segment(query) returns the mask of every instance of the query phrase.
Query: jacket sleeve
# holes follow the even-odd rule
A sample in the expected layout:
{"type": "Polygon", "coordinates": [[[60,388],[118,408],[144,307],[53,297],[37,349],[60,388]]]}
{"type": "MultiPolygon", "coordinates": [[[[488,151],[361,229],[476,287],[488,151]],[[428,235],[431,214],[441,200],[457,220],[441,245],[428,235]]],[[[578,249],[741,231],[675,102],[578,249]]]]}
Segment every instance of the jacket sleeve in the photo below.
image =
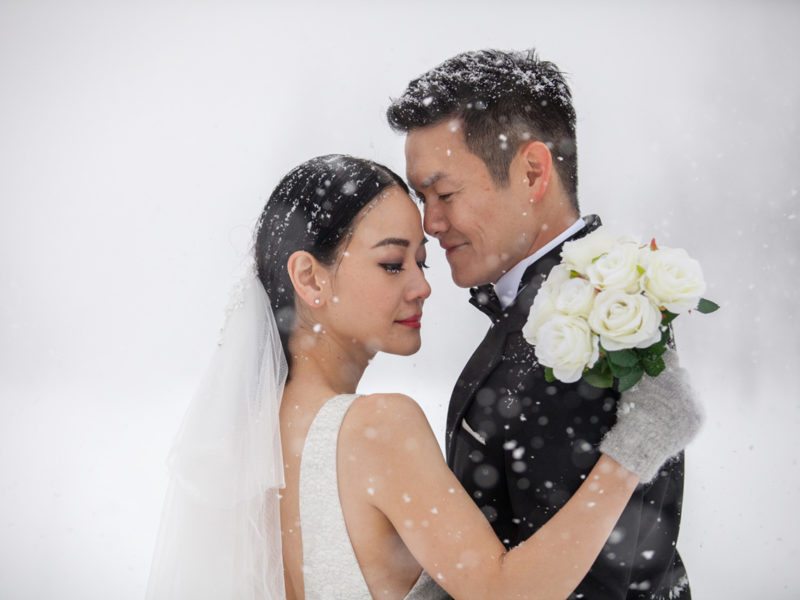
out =
{"type": "MultiPolygon", "coordinates": [[[[617,391],[597,389],[584,383],[567,384],[545,381],[543,370],[532,358],[521,335],[511,333],[507,343],[502,364],[492,376],[497,386],[502,379],[506,382],[505,409],[496,408],[517,415],[504,426],[503,457],[504,474],[513,522],[516,526],[515,545],[526,539],[549,520],[570,499],[600,457],[597,447],[602,437],[615,423],[617,391]]],[[[576,593],[592,599],[625,598],[635,561],[642,514],[643,496],[640,488],[626,508],[611,537],[576,593]]]]}
{"type": "MultiPolygon", "coordinates": [[[[496,412],[507,417],[503,426],[503,474],[509,505],[509,519],[515,528],[511,546],[526,539],[551,518],[576,491],[599,458],[598,443],[616,421],[616,406],[621,394],[613,390],[602,390],[580,382],[572,384],[545,381],[542,367],[536,366],[521,335],[511,334],[507,342],[503,361],[488,382],[499,391],[496,412]]],[[[686,575],[675,549],[679,527],[683,480],[682,456],[664,466],[652,484],[639,486],[624,511],[613,533],[586,577],[575,592],[574,598],[608,599],[639,598],[639,592],[651,593],[671,582],[672,588],[686,575]]]]}

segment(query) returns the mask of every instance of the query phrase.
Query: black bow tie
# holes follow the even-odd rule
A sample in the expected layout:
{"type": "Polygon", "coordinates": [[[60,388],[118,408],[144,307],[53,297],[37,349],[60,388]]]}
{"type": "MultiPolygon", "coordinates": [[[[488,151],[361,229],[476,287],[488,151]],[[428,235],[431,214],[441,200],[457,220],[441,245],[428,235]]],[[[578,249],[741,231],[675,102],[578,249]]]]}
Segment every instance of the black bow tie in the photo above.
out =
{"type": "Polygon", "coordinates": [[[504,315],[504,310],[496,293],[492,284],[486,284],[474,288],[470,288],[470,303],[488,316],[494,323],[498,323],[504,315]]]}

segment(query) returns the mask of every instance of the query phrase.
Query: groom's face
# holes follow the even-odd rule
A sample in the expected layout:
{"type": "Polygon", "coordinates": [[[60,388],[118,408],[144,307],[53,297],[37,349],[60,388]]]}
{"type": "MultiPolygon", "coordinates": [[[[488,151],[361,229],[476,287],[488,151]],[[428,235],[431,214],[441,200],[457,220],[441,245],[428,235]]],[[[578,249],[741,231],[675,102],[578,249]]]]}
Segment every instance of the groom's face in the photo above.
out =
{"type": "Polygon", "coordinates": [[[524,169],[515,158],[512,162],[507,185],[501,186],[495,183],[485,163],[467,148],[459,120],[446,120],[437,124],[412,130],[407,136],[405,148],[408,180],[424,204],[424,230],[437,239],[445,251],[454,282],[461,287],[469,287],[497,281],[503,274],[530,253],[534,226],[530,192],[524,169]]]}

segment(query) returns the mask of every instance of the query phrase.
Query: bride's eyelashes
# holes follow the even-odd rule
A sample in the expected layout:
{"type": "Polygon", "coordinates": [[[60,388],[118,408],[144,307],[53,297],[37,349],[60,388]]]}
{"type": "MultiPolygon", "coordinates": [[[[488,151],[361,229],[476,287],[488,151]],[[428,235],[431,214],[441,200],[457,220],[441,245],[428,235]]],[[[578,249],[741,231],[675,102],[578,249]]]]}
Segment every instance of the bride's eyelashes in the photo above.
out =
{"type": "MultiPolygon", "coordinates": [[[[378,263],[387,273],[393,274],[397,274],[405,270],[401,261],[397,263],[378,263]]],[[[430,266],[426,264],[424,260],[415,262],[420,269],[426,269],[430,266]]]]}
{"type": "Polygon", "coordinates": [[[396,274],[401,272],[404,270],[402,264],[403,263],[379,263],[382,268],[388,273],[392,274],[396,274]]]}

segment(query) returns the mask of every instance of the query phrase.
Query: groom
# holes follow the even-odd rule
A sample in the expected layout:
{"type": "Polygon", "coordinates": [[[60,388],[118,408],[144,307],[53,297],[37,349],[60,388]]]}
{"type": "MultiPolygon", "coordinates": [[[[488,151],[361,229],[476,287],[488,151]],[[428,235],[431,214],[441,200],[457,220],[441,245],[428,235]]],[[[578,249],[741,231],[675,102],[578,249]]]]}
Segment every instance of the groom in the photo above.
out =
{"type": "MultiPolygon", "coordinates": [[[[447,462],[508,549],[520,543],[542,526],[574,493],[599,458],[598,444],[615,422],[619,392],[594,388],[584,383],[548,383],[521,331],[541,282],[559,261],[562,243],[585,235],[601,225],[597,216],[578,217],[575,113],[564,77],[554,64],[539,60],[533,52],[509,53],[492,50],[459,54],[413,81],[386,112],[391,127],[407,134],[405,149],[409,182],[424,205],[424,230],[443,247],[456,285],[471,288],[471,303],[491,318],[491,326],[456,383],[449,406],[446,436],[447,462]]],[[[684,465],[683,454],[664,467],[651,484],[639,486],[596,562],[571,598],[601,599],[690,598],[687,575],[676,547],[680,522],[684,465]]]]}

